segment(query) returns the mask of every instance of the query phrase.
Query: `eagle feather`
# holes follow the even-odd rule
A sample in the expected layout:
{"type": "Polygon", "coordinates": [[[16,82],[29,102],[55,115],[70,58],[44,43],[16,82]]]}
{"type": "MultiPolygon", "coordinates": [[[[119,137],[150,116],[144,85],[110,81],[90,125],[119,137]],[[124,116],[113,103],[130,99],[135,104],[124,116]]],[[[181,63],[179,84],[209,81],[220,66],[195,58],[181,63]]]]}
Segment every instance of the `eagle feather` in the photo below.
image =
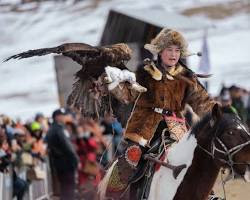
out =
{"type": "Polygon", "coordinates": [[[95,116],[99,114],[103,116],[104,112],[112,110],[112,108],[109,108],[110,104],[110,97],[109,97],[101,79],[101,75],[105,72],[105,67],[108,66],[117,67],[121,69],[127,69],[124,63],[131,59],[132,51],[127,44],[122,43],[105,46],[93,46],[83,43],[66,43],[64,44],[50,48],[45,48],[30,50],[11,56],[4,60],[4,62],[8,61],[12,59],[20,59],[32,57],[37,56],[42,56],[50,54],[59,54],[70,58],[82,66],[82,69],[75,74],[76,80],[72,87],[72,91],[67,100],[67,105],[81,111],[82,114],[87,115],[95,116]]]}

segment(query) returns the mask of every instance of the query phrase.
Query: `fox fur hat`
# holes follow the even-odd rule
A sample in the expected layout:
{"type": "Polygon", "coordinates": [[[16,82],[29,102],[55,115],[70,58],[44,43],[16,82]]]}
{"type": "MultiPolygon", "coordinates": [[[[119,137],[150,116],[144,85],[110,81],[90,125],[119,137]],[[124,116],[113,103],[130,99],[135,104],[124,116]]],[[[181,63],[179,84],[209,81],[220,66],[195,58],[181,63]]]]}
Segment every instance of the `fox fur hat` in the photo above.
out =
{"type": "Polygon", "coordinates": [[[152,40],[150,44],[145,44],[144,48],[150,51],[153,55],[157,55],[167,47],[171,45],[176,45],[180,47],[181,53],[181,57],[185,57],[189,55],[188,51],[187,50],[187,46],[188,46],[186,41],[182,34],[175,30],[166,28],[163,28],[157,36],[152,40]]]}

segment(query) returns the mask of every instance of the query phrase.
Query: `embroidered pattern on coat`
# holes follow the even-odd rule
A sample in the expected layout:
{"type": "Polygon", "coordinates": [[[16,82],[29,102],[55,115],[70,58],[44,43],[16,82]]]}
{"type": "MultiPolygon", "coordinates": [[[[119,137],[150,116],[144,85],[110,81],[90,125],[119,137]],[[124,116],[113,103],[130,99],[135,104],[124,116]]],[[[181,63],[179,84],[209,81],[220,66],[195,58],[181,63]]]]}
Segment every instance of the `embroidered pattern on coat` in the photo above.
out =
{"type": "Polygon", "coordinates": [[[141,151],[140,147],[136,145],[131,145],[133,146],[128,147],[125,154],[125,158],[126,160],[131,166],[136,167],[141,157],[142,152],[141,151]]]}
{"type": "Polygon", "coordinates": [[[126,188],[127,184],[122,183],[121,179],[119,175],[119,170],[117,165],[115,165],[115,167],[113,169],[111,176],[110,176],[107,188],[107,191],[113,192],[117,192],[121,191],[126,188]]]}

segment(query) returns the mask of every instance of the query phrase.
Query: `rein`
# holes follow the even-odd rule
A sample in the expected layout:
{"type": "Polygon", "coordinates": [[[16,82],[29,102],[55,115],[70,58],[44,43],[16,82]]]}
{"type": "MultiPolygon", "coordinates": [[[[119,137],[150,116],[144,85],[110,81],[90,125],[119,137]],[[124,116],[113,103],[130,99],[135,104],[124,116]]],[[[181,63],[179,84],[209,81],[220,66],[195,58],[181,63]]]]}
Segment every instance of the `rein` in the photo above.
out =
{"type": "Polygon", "coordinates": [[[236,146],[228,150],[228,149],[224,143],[217,137],[216,137],[212,140],[211,147],[211,152],[207,150],[200,145],[198,143],[198,145],[200,148],[214,159],[217,159],[224,163],[229,165],[231,167],[232,171],[233,172],[234,172],[233,167],[233,165],[238,164],[245,164],[247,163],[242,163],[234,162],[233,160],[233,156],[241,150],[241,149],[250,144],[250,140],[242,144],[236,146]],[[215,155],[215,153],[216,151],[226,156],[227,156],[228,160],[220,158],[216,158],[215,155]],[[224,150],[221,150],[217,148],[214,141],[218,141],[221,146],[222,146],[224,150]]]}
{"type": "MultiPolygon", "coordinates": [[[[246,146],[250,144],[250,139],[246,142],[231,148],[232,149],[228,149],[224,143],[222,141],[217,135],[218,129],[216,129],[215,136],[212,140],[211,145],[211,152],[204,148],[200,145],[198,143],[198,145],[200,148],[214,159],[217,159],[224,163],[228,165],[232,170],[233,175],[235,174],[234,172],[233,165],[236,165],[245,164],[247,163],[242,163],[234,162],[233,160],[233,156],[241,150],[246,146]],[[215,153],[216,151],[226,156],[228,159],[217,158],[215,157],[215,153]],[[220,149],[216,147],[215,142],[216,141],[220,144],[223,149],[220,149]]],[[[250,137],[250,133],[242,126],[242,124],[237,122],[241,129],[242,128],[246,134],[250,137]]]]}
{"type": "MultiPolygon", "coordinates": [[[[216,159],[228,165],[230,168],[232,175],[231,179],[235,179],[236,172],[233,166],[236,165],[244,165],[249,163],[244,163],[234,162],[233,160],[233,156],[240,151],[246,146],[250,144],[250,139],[246,142],[239,145],[237,145],[229,149],[227,147],[217,135],[218,129],[218,127],[215,132],[215,136],[212,140],[211,145],[211,152],[200,145],[198,143],[198,147],[203,150],[206,154],[210,155],[213,159],[216,159]],[[227,158],[228,159],[217,158],[215,157],[215,153],[216,151],[226,156],[227,158]],[[216,141],[220,144],[223,149],[220,149],[216,147],[215,142],[216,141]]],[[[225,183],[221,176],[223,190],[224,192],[224,200],[226,200],[225,183]]],[[[237,122],[239,127],[242,128],[247,135],[250,136],[250,134],[242,125],[242,124],[237,122]]]]}

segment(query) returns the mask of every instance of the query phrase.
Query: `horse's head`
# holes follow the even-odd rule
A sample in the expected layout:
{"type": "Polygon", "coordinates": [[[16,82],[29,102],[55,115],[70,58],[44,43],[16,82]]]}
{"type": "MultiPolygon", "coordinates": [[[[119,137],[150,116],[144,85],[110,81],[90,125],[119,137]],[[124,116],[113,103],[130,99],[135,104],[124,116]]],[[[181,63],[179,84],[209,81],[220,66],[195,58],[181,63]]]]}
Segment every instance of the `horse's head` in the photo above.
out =
{"type": "Polygon", "coordinates": [[[201,144],[200,147],[216,160],[223,164],[225,166],[232,170],[233,175],[239,175],[245,178],[246,181],[250,182],[250,134],[247,127],[243,123],[240,118],[233,114],[222,113],[220,107],[216,104],[212,110],[212,114],[207,118],[206,129],[210,133],[208,133],[211,140],[211,144],[207,145],[204,149],[201,144]]]}

